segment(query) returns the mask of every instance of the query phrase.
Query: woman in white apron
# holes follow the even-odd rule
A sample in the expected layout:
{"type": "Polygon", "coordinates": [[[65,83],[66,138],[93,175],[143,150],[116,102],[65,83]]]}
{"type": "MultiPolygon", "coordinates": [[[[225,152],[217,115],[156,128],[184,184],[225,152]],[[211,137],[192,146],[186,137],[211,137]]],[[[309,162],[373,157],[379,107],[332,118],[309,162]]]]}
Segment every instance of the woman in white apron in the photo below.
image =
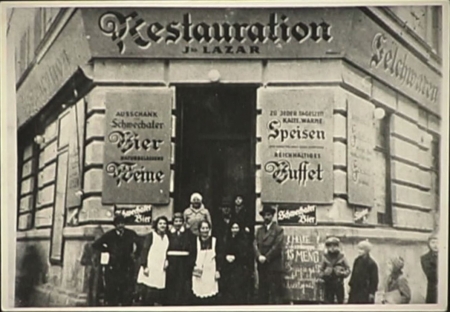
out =
{"type": "Polygon", "coordinates": [[[219,291],[218,281],[220,277],[220,273],[219,273],[222,261],[221,247],[216,238],[211,236],[211,224],[207,221],[201,221],[199,224],[199,237],[195,238],[195,243],[191,245],[190,257],[192,270],[192,291],[195,305],[212,305],[217,303],[217,298],[219,291]]]}
{"type": "Polygon", "coordinates": [[[144,285],[142,305],[162,305],[164,300],[164,290],[166,286],[166,269],[168,265],[167,254],[169,243],[168,235],[166,234],[168,223],[167,218],[163,216],[156,218],[154,225],[154,231],[147,235],[144,240],[140,261],[141,266],[138,275],[137,283],[144,285]]]}

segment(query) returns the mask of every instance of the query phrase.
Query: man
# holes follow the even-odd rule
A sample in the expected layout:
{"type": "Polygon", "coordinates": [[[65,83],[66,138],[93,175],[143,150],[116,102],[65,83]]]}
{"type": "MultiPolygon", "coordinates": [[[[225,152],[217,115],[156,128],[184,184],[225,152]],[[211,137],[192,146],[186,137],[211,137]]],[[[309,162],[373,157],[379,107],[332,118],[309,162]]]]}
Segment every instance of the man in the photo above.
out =
{"type": "Polygon", "coordinates": [[[242,196],[238,195],[235,199],[234,204],[234,213],[236,221],[237,221],[243,230],[247,233],[254,232],[249,228],[251,228],[253,223],[252,220],[251,216],[248,214],[246,209],[244,205],[244,200],[242,196]]]}
{"type": "Polygon", "coordinates": [[[134,280],[135,275],[134,270],[135,262],[134,264],[135,255],[140,253],[140,246],[137,234],[133,231],[125,228],[125,218],[121,215],[116,215],[113,221],[115,228],[107,232],[99,238],[92,244],[93,248],[103,253],[107,253],[109,257],[107,263],[101,263],[106,265],[104,274],[105,282],[105,300],[107,305],[114,306],[130,306],[133,300],[134,280]]]}
{"type": "Polygon", "coordinates": [[[231,210],[231,206],[230,204],[227,200],[223,199],[220,207],[221,215],[220,217],[215,224],[214,228],[214,232],[213,234],[224,243],[225,243],[230,226],[230,224],[232,217],[231,210]]]}
{"type": "Polygon", "coordinates": [[[438,273],[438,238],[436,234],[434,234],[429,237],[428,242],[429,252],[425,254],[421,257],[421,265],[424,272],[427,278],[427,286],[426,303],[437,303],[437,295],[438,273]]]}
{"type": "Polygon", "coordinates": [[[185,210],[183,214],[186,228],[190,230],[192,234],[194,234],[197,238],[199,235],[198,224],[202,221],[207,220],[211,225],[211,217],[209,211],[203,204],[203,199],[200,193],[192,193],[190,200],[191,205],[187,208],[185,210]]]}
{"type": "Polygon", "coordinates": [[[349,282],[350,290],[348,303],[356,303],[354,304],[363,303],[367,304],[370,303],[374,303],[375,293],[377,291],[379,279],[378,278],[378,267],[375,261],[371,258],[370,253],[372,245],[366,239],[358,244],[358,252],[359,256],[355,259],[351,277],[349,282]]]}
{"type": "Polygon", "coordinates": [[[183,305],[187,303],[188,295],[190,272],[188,272],[188,265],[189,245],[190,241],[189,236],[189,232],[185,230],[183,214],[181,213],[175,213],[173,217],[173,226],[170,231],[169,236],[169,244],[167,256],[168,256],[167,281],[166,289],[169,304],[177,306],[183,305]]]}
{"type": "Polygon", "coordinates": [[[257,229],[254,242],[254,249],[257,262],[259,283],[258,297],[261,304],[278,304],[282,303],[283,287],[283,270],[282,255],[284,236],[284,230],[273,220],[275,212],[274,207],[264,206],[260,214],[261,214],[264,220],[264,225],[257,229]]]}
{"type": "Polygon", "coordinates": [[[324,283],[324,295],[325,303],[330,304],[334,304],[336,296],[337,303],[342,304],[344,301],[344,289],[343,280],[350,275],[350,268],[346,259],[343,253],[341,253],[339,249],[340,241],[337,237],[330,237],[325,240],[326,252],[323,256],[323,259],[320,268],[319,277],[324,283]]]}

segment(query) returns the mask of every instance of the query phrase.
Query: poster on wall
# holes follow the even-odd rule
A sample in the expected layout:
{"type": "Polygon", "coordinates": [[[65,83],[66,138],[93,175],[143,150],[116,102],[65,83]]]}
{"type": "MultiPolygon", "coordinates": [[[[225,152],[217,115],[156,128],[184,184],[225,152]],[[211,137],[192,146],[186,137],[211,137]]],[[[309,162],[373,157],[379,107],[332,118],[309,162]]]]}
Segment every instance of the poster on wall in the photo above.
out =
{"type": "Polygon", "coordinates": [[[102,203],[107,204],[169,204],[170,180],[171,125],[171,113],[173,94],[171,89],[157,89],[135,90],[131,92],[109,92],[105,98],[106,114],[103,181],[102,203]]]}
{"type": "Polygon", "coordinates": [[[373,169],[374,158],[375,136],[373,121],[373,108],[372,104],[362,100],[358,100],[354,98],[350,98],[347,103],[347,159],[347,171],[348,201],[350,204],[367,207],[372,207],[374,202],[373,169]]]}
{"type": "Polygon", "coordinates": [[[334,92],[330,90],[284,89],[259,89],[258,102],[262,112],[258,125],[261,137],[261,148],[260,153],[262,176],[261,198],[263,203],[299,203],[324,204],[332,202],[333,194],[333,114],[334,92]]]}

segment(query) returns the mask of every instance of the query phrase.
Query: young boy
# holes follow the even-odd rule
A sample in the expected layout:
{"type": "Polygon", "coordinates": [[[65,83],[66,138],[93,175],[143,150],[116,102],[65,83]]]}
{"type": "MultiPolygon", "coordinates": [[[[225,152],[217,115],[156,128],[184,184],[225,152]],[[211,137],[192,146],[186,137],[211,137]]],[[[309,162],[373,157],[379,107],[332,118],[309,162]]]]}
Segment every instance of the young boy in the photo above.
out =
{"type": "Polygon", "coordinates": [[[182,305],[187,304],[189,281],[190,275],[188,271],[188,262],[190,235],[189,231],[185,230],[183,214],[181,213],[175,213],[173,217],[173,226],[170,231],[169,235],[168,260],[166,291],[167,291],[167,302],[171,305],[182,305]]]}
{"type": "Polygon", "coordinates": [[[319,277],[324,281],[324,295],[325,303],[329,304],[333,304],[336,296],[337,303],[342,304],[344,300],[344,289],[343,280],[350,275],[350,268],[346,259],[343,253],[341,253],[339,249],[340,241],[337,237],[330,237],[325,241],[326,251],[321,264],[319,277]]]}
{"type": "Polygon", "coordinates": [[[375,293],[378,287],[378,267],[375,261],[370,257],[371,245],[367,240],[359,242],[358,249],[359,256],[355,259],[351,277],[349,282],[350,290],[348,303],[374,303],[375,293]]]}

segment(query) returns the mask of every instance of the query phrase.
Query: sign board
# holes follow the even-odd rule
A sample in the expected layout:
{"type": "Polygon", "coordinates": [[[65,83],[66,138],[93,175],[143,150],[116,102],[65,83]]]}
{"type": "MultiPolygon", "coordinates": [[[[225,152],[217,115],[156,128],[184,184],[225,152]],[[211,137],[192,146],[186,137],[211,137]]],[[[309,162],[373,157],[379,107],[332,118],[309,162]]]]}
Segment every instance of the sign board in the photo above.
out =
{"type": "Polygon", "coordinates": [[[372,207],[374,202],[373,167],[374,162],[375,134],[375,130],[373,122],[373,113],[374,109],[372,104],[363,100],[359,100],[353,97],[348,99],[347,116],[347,175],[348,197],[348,202],[355,205],[368,207],[372,207]]]}
{"type": "Polygon", "coordinates": [[[303,206],[295,205],[278,205],[277,214],[277,222],[282,225],[284,224],[309,225],[315,225],[317,221],[316,218],[316,205],[307,205],[303,206]]]}
{"type": "Polygon", "coordinates": [[[258,124],[261,136],[261,146],[260,153],[262,176],[261,198],[263,203],[299,203],[320,204],[331,203],[333,198],[333,113],[334,93],[328,89],[294,89],[267,88],[258,90],[258,104],[262,111],[258,124]]]}
{"type": "Polygon", "coordinates": [[[147,89],[136,89],[131,92],[120,91],[107,93],[105,101],[106,109],[106,116],[103,179],[102,201],[106,204],[169,204],[170,181],[171,129],[171,112],[173,96],[173,90],[166,88],[149,88],[147,89]]]}
{"type": "Polygon", "coordinates": [[[125,223],[128,225],[137,225],[137,224],[141,225],[145,224],[146,225],[150,225],[152,221],[152,206],[150,205],[139,205],[134,208],[115,208],[115,214],[119,214],[124,216],[125,218],[125,223]]]}
{"type": "Polygon", "coordinates": [[[318,281],[323,252],[319,246],[320,236],[314,231],[299,231],[297,227],[285,228],[285,243],[283,256],[286,273],[285,278],[285,285],[290,301],[306,301],[323,302],[323,293],[322,284],[318,281]]]}

